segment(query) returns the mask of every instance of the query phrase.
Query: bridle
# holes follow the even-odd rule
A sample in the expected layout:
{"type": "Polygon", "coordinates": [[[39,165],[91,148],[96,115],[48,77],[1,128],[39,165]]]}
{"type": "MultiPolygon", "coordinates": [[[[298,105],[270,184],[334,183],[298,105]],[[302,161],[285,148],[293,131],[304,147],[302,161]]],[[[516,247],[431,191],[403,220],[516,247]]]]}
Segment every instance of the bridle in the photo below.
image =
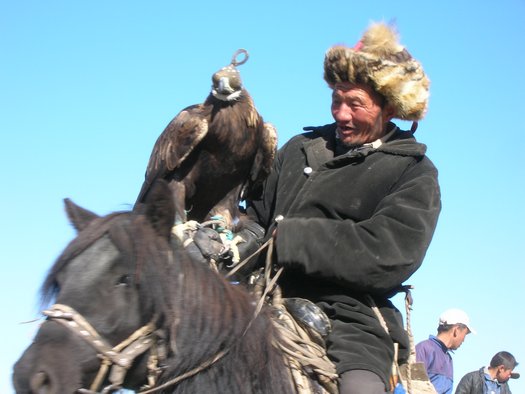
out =
{"type": "Polygon", "coordinates": [[[104,394],[113,392],[121,388],[126,374],[136,358],[150,349],[150,353],[147,364],[148,372],[148,387],[154,387],[160,374],[159,361],[163,362],[166,357],[166,349],[163,342],[156,329],[154,319],[134,332],[125,340],[113,347],[108,344],[85,318],[73,308],[62,304],[55,304],[41,313],[49,319],[61,324],[84,340],[94,348],[101,359],[101,366],[89,389],[79,389],[78,393],[97,393],[111,366],[108,379],[112,383],[99,392],[104,394]]]}
{"type": "MultiPolygon", "coordinates": [[[[63,304],[54,304],[49,309],[42,311],[43,315],[61,324],[83,339],[94,348],[101,359],[101,366],[89,389],[77,389],[77,393],[88,394],[107,394],[122,388],[126,373],[132,365],[135,358],[151,348],[147,364],[148,372],[148,383],[139,393],[143,394],[152,393],[174,385],[185,379],[195,375],[214,364],[228,353],[229,348],[221,350],[211,358],[192,369],[176,377],[161,385],[157,386],[157,381],[163,369],[158,364],[166,360],[167,351],[163,341],[155,327],[154,320],[135,331],[125,340],[113,347],[108,344],[82,315],[72,308],[63,304]],[[98,391],[108,371],[110,366],[111,370],[108,378],[111,384],[98,391]]],[[[257,310],[252,319],[246,328],[244,334],[258,314],[257,310]]]]}
{"type": "MultiPolygon", "coordinates": [[[[209,367],[227,354],[230,348],[221,350],[211,358],[192,369],[176,377],[161,385],[157,386],[157,381],[162,371],[158,363],[165,361],[167,352],[164,343],[155,329],[154,320],[138,329],[125,340],[113,347],[108,344],[82,315],[72,308],[63,304],[54,304],[49,309],[42,311],[43,315],[63,325],[94,347],[102,361],[98,372],[89,389],[76,389],[79,394],[107,394],[122,388],[126,373],[132,365],[135,358],[149,349],[151,349],[147,365],[148,371],[148,384],[138,393],[143,394],[152,393],[173,385],[198,373],[209,367]],[[111,384],[107,386],[99,392],[98,390],[108,372],[110,366],[112,367],[108,378],[111,384]]],[[[244,332],[243,336],[260,311],[257,310],[244,332]]]]}

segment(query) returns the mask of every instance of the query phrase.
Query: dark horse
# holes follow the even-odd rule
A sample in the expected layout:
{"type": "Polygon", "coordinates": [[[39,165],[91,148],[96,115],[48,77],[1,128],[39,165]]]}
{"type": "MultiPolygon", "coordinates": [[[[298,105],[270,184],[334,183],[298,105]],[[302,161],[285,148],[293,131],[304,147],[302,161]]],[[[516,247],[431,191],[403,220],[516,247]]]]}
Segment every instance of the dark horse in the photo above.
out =
{"type": "Polygon", "coordinates": [[[186,393],[294,393],[286,364],[281,353],[274,345],[278,335],[267,310],[256,313],[256,302],[244,288],[232,284],[206,266],[192,261],[170,237],[173,217],[171,195],[166,184],[162,183],[151,190],[144,203],[130,212],[122,212],[100,217],[66,200],[66,211],[78,235],[67,247],[51,269],[42,287],[44,303],[56,302],[44,314],[48,317],[40,328],[33,342],[15,365],[13,379],[17,393],[75,393],[112,392],[122,388],[134,390],[155,387],[155,392],[186,393]]]}

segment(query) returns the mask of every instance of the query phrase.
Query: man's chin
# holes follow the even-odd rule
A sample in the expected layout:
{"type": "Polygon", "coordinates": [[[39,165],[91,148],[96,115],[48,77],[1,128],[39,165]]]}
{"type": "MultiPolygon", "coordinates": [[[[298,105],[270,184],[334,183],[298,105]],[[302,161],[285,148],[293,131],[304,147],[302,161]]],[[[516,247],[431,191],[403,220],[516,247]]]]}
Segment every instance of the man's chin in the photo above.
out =
{"type": "Polygon", "coordinates": [[[357,141],[353,138],[340,138],[341,143],[346,147],[351,148],[357,147],[362,145],[363,144],[357,141]]]}
{"type": "Polygon", "coordinates": [[[338,128],[336,132],[337,137],[339,140],[345,147],[352,148],[363,145],[363,142],[359,140],[356,135],[352,132],[346,131],[348,132],[345,132],[338,128]]]}

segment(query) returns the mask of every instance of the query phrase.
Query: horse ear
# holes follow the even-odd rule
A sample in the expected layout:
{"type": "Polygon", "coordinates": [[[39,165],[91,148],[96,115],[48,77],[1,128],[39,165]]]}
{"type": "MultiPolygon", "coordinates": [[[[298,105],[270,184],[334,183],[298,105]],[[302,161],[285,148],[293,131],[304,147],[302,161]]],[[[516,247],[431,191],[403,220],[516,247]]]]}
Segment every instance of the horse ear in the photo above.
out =
{"type": "Polygon", "coordinates": [[[172,228],[174,224],[175,210],[172,192],[167,182],[163,180],[157,180],[148,191],[144,199],[143,205],[145,208],[145,213],[156,232],[160,235],[166,238],[170,237],[172,228]]]}
{"type": "Polygon", "coordinates": [[[75,229],[79,232],[88,226],[91,221],[99,217],[98,215],[77,205],[72,201],[69,198],[64,199],[65,209],[68,217],[71,223],[75,229]]]}

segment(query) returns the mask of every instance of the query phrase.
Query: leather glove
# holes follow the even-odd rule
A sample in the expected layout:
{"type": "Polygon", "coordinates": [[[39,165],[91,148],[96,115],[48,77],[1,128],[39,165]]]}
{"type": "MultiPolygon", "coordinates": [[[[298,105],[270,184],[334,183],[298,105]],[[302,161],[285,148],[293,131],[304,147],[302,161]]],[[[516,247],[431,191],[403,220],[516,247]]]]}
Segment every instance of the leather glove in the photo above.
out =
{"type": "Polygon", "coordinates": [[[208,263],[212,260],[217,261],[221,258],[221,254],[226,250],[218,232],[211,228],[207,227],[199,227],[192,237],[193,241],[187,244],[186,249],[192,259],[199,262],[208,263]]]}
{"type": "MultiPolygon", "coordinates": [[[[243,261],[252,254],[263,244],[264,240],[265,231],[258,223],[248,220],[243,220],[240,226],[241,230],[233,234],[232,239],[236,241],[234,246],[231,241],[223,240],[218,232],[212,228],[208,227],[198,227],[190,237],[194,242],[185,242],[186,250],[193,260],[205,263],[209,263],[211,259],[218,263],[218,269],[225,269],[233,267],[235,264],[233,248],[237,249],[239,261],[243,261]]],[[[247,276],[254,270],[257,264],[258,256],[254,256],[254,258],[239,270],[239,276],[247,276]]]]}
{"type": "Polygon", "coordinates": [[[219,233],[213,229],[208,227],[203,227],[198,230],[195,234],[193,238],[194,242],[199,248],[204,257],[209,259],[213,259],[217,260],[221,253],[225,248],[220,237],[219,233]]]}
{"type": "Polygon", "coordinates": [[[253,221],[244,221],[242,230],[235,234],[235,236],[239,236],[245,241],[238,244],[238,248],[241,261],[248,257],[258,249],[263,243],[265,234],[265,230],[257,223],[253,221]]]}
{"type": "Polygon", "coordinates": [[[229,261],[225,261],[225,266],[228,268],[233,268],[237,265],[236,263],[243,262],[243,266],[238,269],[233,278],[239,281],[243,281],[258,267],[259,255],[255,256],[247,262],[243,261],[257,251],[264,242],[265,230],[257,223],[253,221],[243,220],[241,230],[235,233],[233,239],[236,240],[235,246],[238,252],[238,260],[237,262],[232,258],[234,257],[230,246],[229,255],[229,261]]]}

